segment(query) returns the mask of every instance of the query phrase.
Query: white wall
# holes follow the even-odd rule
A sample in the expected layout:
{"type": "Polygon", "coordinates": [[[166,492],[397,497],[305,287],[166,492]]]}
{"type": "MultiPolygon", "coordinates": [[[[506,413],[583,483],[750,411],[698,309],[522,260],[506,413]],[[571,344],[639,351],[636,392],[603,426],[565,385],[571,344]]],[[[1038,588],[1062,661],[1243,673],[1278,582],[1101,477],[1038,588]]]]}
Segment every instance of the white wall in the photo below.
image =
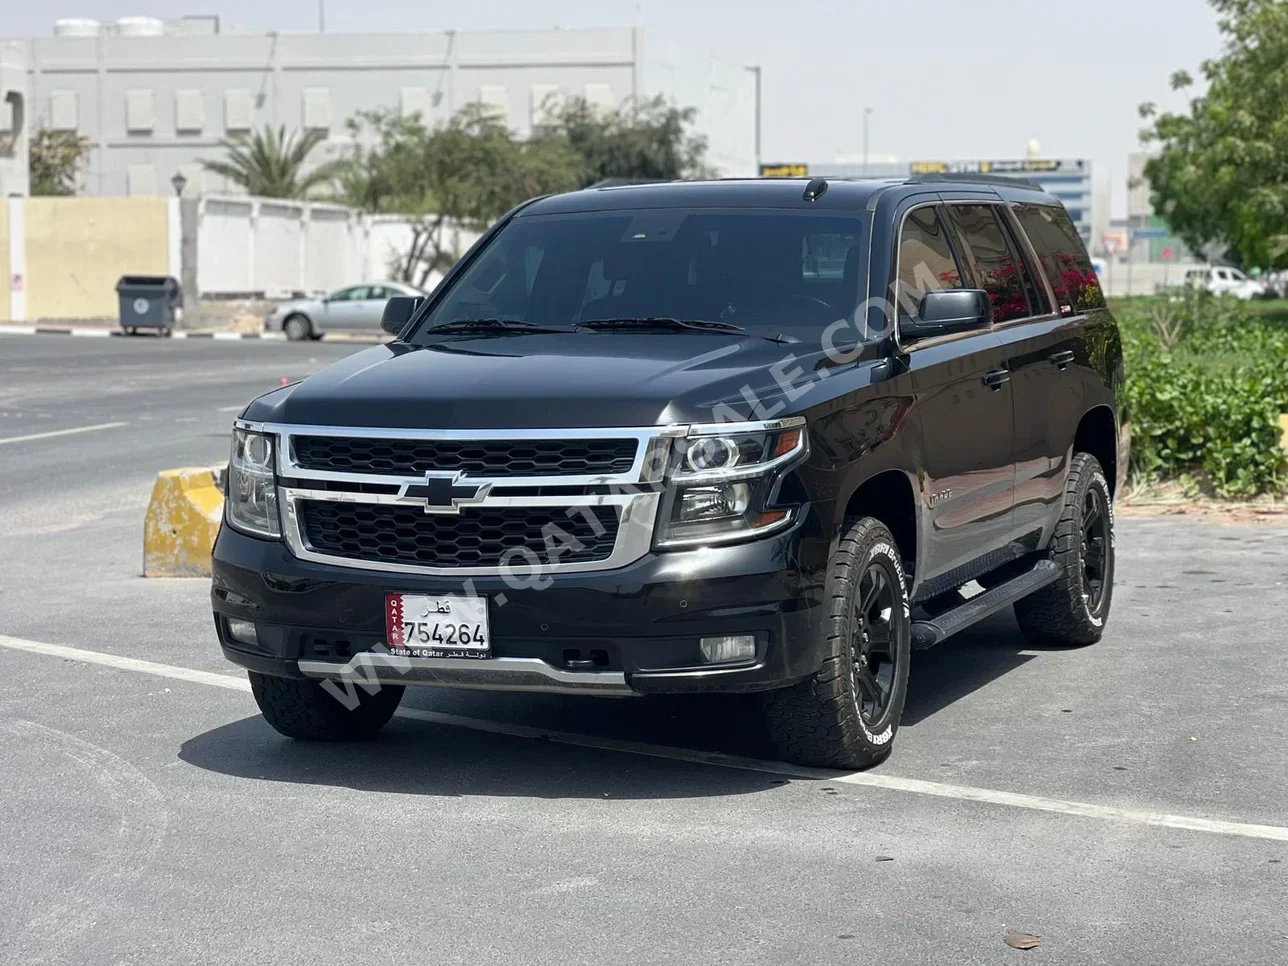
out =
{"type": "MultiPolygon", "coordinates": [[[[264,295],[271,298],[297,293],[324,293],[352,283],[395,277],[390,264],[410,247],[413,232],[407,219],[397,216],[369,216],[357,210],[334,205],[230,196],[207,196],[198,205],[198,287],[203,296],[264,295]]],[[[477,232],[449,229],[455,252],[461,255],[479,237],[477,232]]],[[[431,287],[442,277],[435,272],[427,283],[431,287]]]]}
{"type": "Polygon", "coordinates": [[[1167,263],[1151,262],[1137,262],[1130,265],[1119,261],[1107,266],[1100,276],[1101,283],[1106,295],[1114,297],[1129,295],[1143,296],[1156,294],[1162,286],[1172,286],[1183,281],[1187,269],[1202,267],[1202,263],[1188,261],[1167,263]]]}
{"type": "Polygon", "coordinates": [[[360,212],[336,206],[270,199],[210,196],[201,199],[198,208],[198,287],[203,295],[245,295],[261,293],[273,297],[298,292],[321,292],[362,280],[366,275],[364,219],[360,212]]]}

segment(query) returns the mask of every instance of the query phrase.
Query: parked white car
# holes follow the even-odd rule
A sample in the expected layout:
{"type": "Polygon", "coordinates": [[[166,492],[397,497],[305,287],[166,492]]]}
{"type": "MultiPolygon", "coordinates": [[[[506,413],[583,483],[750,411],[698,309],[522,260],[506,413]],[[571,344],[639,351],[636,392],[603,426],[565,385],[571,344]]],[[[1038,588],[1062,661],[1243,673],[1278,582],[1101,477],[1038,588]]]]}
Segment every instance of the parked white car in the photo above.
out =
{"type": "Polygon", "coordinates": [[[265,331],[281,329],[292,342],[320,338],[325,332],[340,329],[378,332],[385,304],[393,296],[425,297],[426,293],[416,287],[400,282],[382,281],[344,287],[320,298],[290,300],[279,303],[265,319],[265,331]]]}
{"type": "Polygon", "coordinates": [[[1266,294],[1266,286],[1260,281],[1249,278],[1246,274],[1236,268],[1221,266],[1208,266],[1201,268],[1191,269],[1186,272],[1185,279],[1186,284],[1205,289],[1215,295],[1229,294],[1244,300],[1260,297],[1266,294]]]}

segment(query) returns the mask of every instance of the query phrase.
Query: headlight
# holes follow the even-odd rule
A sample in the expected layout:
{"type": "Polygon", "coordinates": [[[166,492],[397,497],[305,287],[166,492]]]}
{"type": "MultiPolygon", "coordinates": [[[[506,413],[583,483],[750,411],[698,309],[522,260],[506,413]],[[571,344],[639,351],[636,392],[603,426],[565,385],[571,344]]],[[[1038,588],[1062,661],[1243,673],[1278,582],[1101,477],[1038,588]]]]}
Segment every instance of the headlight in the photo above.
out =
{"type": "Polygon", "coordinates": [[[276,440],[274,436],[238,428],[234,429],[227,485],[226,509],[228,522],[236,528],[253,535],[274,538],[281,536],[274,471],[274,450],[276,440]]]}
{"type": "Polygon", "coordinates": [[[746,432],[741,424],[719,424],[692,427],[688,436],[674,441],[657,543],[658,548],[729,542],[765,534],[787,525],[792,520],[792,508],[774,507],[772,497],[783,472],[806,452],[805,420],[796,417],[777,421],[765,427],[746,432]]]}

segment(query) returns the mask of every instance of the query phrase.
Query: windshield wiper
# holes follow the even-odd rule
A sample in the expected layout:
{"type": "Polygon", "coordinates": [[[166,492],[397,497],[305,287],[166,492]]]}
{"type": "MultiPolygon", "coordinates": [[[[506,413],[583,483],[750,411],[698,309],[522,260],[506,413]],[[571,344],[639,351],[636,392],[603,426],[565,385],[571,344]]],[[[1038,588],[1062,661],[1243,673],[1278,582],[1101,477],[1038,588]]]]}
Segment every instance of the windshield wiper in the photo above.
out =
{"type": "Polygon", "coordinates": [[[457,320],[436,325],[424,330],[426,334],[462,332],[488,332],[524,334],[559,333],[574,331],[570,328],[546,326],[521,320],[493,318],[474,318],[457,320]]]}
{"type": "Polygon", "coordinates": [[[576,328],[586,328],[594,330],[629,329],[664,329],[680,331],[704,331],[738,333],[746,332],[745,327],[726,322],[697,319],[685,319],[669,317],[638,317],[634,318],[611,318],[587,320],[576,324],[576,328]]]}

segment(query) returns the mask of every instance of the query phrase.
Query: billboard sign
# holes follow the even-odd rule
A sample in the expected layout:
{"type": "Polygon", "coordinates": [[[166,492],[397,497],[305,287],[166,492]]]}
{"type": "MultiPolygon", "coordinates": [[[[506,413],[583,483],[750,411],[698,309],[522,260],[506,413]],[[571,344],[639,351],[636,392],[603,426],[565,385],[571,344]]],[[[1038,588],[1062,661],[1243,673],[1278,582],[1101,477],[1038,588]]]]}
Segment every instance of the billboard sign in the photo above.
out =
{"type": "Polygon", "coordinates": [[[769,178],[797,178],[808,177],[809,167],[807,163],[771,163],[759,165],[760,177],[769,178]]]}
{"type": "Polygon", "coordinates": [[[911,174],[992,174],[1069,173],[1085,174],[1089,169],[1089,162],[1083,159],[1025,159],[970,160],[960,161],[913,161],[909,168],[911,174]]]}

